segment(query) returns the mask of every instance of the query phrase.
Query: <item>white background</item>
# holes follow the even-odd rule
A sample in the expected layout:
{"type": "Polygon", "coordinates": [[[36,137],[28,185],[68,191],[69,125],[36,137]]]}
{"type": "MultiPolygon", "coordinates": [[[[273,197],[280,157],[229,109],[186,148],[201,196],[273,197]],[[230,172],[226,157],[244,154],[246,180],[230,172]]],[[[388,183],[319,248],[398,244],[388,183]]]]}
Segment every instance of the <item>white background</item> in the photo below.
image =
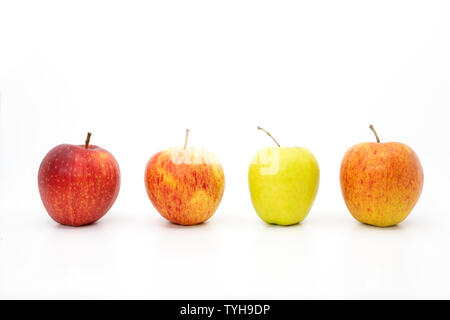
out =
{"type": "Polygon", "coordinates": [[[0,187],[0,298],[413,298],[450,298],[450,219],[448,207],[450,174],[450,1],[442,1],[106,1],[1,1],[0,6],[0,187]],[[375,140],[368,126],[373,123],[383,141],[405,142],[417,152],[424,168],[425,182],[421,199],[409,217],[397,227],[381,229],[360,224],[349,215],[341,195],[338,170],[345,151],[355,143],[375,140]],[[61,143],[82,144],[89,129],[93,134],[91,142],[112,152],[121,166],[122,184],[118,199],[107,215],[94,225],[78,228],[62,227],[49,218],[38,196],[37,173],[40,161],[51,148],[61,143]],[[189,144],[215,153],[224,167],[226,182],[223,200],[215,215],[206,224],[190,227],[174,226],[163,219],[152,206],[145,192],[143,180],[145,163],[153,153],[184,143],[184,128],[191,128],[189,144]],[[318,196],[309,216],[300,225],[289,227],[270,226],[259,220],[251,205],[247,182],[247,167],[256,150],[274,143],[256,128],[257,124],[267,128],[283,146],[305,146],[316,155],[322,172],[318,196]]]}

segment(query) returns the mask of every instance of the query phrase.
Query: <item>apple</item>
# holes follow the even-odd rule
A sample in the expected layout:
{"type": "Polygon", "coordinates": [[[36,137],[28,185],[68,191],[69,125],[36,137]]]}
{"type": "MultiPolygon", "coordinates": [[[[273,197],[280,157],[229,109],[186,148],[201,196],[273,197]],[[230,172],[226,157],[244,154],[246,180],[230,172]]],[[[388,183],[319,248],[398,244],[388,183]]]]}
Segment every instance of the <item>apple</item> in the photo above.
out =
{"type": "Polygon", "coordinates": [[[201,223],[209,219],[217,209],[223,196],[225,179],[221,164],[213,154],[204,150],[195,148],[186,148],[189,130],[186,130],[185,144],[183,148],[172,148],[153,155],[147,163],[145,171],[145,184],[147,193],[156,210],[165,218],[173,223],[183,225],[192,225],[201,223]]]}
{"type": "Polygon", "coordinates": [[[262,220],[270,224],[287,225],[297,224],[305,219],[313,204],[318,190],[320,173],[318,164],[315,157],[308,149],[300,147],[280,147],[279,143],[274,139],[270,133],[260,127],[256,127],[260,130],[264,131],[274,140],[278,147],[270,147],[260,150],[253,158],[249,167],[248,176],[249,187],[252,203],[256,212],[262,220]]]}
{"type": "Polygon", "coordinates": [[[409,215],[419,198],[422,190],[424,178],[422,166],[416,153],[408,146],[402,143],[394,142],[381,143],[379,138],[372,124],[369,128],[374,132],[377,142],[370,142],[357,144],[351,147],[345,154],[341,164],[340,179],[342,194],[348,209],[354,218],[363,223],[381,227],[393,226],[401,222],[409,215]]]}
{"type": "Polygon", "coordinates": [[[110,152],[89,143],[91,134],[89,132],[84,145],[61,144],[50,150],[41,162],[38,174],[38,187],[43,204],[51,218],[62,225],[77,226],[90,224],[102,218],[112,206],[118,195],[120,187],[120,170],[117,162],[110,152]]]}

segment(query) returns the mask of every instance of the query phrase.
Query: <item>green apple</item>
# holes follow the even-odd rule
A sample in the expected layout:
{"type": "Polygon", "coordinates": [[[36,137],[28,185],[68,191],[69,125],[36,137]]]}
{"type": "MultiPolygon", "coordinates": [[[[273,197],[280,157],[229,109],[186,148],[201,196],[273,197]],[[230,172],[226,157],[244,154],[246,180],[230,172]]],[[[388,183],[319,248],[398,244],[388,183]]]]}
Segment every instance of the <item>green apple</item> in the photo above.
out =
{"type": "Polygon", "coordinates": [[[315,157],[308,149],[300,147],[281,147],[275,139],[265,130],[259,127],[257,128],[265,132],[274,140],[278,147],[270,147],[260,150],[253,158],[249,168],[248,176],[251,199],[255,210],[261,219],[268,223],[282,225],[289,225],[296,224],[305,219],[313,204],[318,190],[320,173],[318,164],[315,157]]]}

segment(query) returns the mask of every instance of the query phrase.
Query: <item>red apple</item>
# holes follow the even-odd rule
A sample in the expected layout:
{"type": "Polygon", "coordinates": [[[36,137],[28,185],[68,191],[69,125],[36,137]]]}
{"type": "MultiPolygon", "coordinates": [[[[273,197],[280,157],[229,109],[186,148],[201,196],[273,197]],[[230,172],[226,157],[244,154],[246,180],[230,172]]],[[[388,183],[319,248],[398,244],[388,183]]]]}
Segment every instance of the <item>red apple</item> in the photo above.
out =
{"type": "Polygon", "coordinates": [[[396,225],[407,217],[419,199],[423,186],[424,176],[422,167],[418,157],[410,147],[404,144],[396,142],[381,143],[373,127],[370,126],[376,137],[378,143],[360,143],[350,148],[346,153],[341,164],[340,179],[342,193],[346,204],[353,217],[363,223],[382,227],[396,225]]]}
{"type": "Polygon", "coordinates": [[[38,175],[38,183],[41,199],[50,217],[64,225],[79,226],[93,223],[103,217],[112,206],[118,195],[120,187],[120,170],[117,162],[110,152],[88,143],[92,134],[88,133],[85,145],[79,145],[61,144],[50,150],[41,163],[38,175]]]}
{"type": "Polygon", "coordinates": [[[185,148],[173,148],[156,154],[147,162],[145,173],[145,184],[148,195],[153,205],[163,217],[176,224],[187,225],[199,224],[210,218],[216,210],[221,200],[224,189],[224,173],[222,167],[216,157],[211,153],[200,149],[186,148],[187,138],[189,130],[186,130],[185,148]]]}

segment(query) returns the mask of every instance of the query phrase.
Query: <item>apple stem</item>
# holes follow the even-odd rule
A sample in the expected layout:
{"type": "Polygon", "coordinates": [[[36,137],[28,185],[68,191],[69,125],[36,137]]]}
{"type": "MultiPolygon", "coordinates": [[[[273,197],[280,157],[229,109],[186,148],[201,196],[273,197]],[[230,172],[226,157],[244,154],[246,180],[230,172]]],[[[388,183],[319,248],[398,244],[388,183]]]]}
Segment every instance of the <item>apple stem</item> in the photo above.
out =
{"type": "Polygon", "coordinates": [[[373,131],[373,132],[376,138],[378,144],[379,142],[380,144],[380,140],[375,129],[372,124],[368,127],[373,131]]]}
{"type": "Polygon", "coordinates": [[[91,132],[88,132],[87,137],[85,143],[85,149],[88,149],[89,144],[90,140],[90,138],[92,134],[91,132]]]}
{"type": "Polygon", "coordinates": [[[188,138],[190,130],[188,129],[186,129],[185,140],[184,149],[186,149],[188,140],[188,138]]]}
{"type": "Polygon", "coordinates": [[[272,138],[274,142],[278,145],[279,148],[280,146],[280,145],[270,133],[261,127],[258,126],[257,129],[260,130],[264,131],[268,136],[272,138]]]}

